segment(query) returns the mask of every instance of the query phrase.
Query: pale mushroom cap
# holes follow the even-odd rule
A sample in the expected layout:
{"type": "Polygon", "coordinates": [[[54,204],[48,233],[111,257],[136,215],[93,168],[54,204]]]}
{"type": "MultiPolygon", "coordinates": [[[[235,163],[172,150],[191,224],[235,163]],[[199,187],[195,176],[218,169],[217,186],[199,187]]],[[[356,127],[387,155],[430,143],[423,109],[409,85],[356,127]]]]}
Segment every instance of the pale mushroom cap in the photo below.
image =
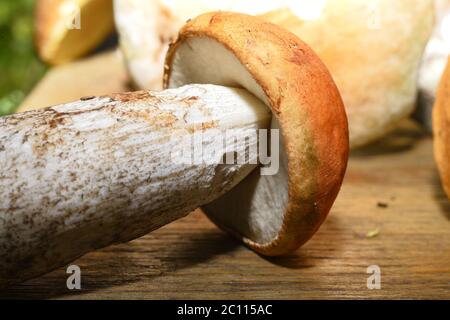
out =
{"type": "Polygon", "coordinates": [[[36,46],[40,57],[46,62],[52,64],[59,64],[71,61],[84,55],[99,45],[114,29],[114,25],[112,7],[112,0],[39,0],[36,2],[35,17],[35,28],[36,32],[35,39],[36,46]]]}
{"type": "Polygon", "coordinates": [[[330,70],[342,96],[348,116],[351,148],[362,146],[374,141],[395,128],[401,120],[408,117],[413,111],[417,96],[417,79],[419,66],[423,52],[433,28],[434,12],[433,0],[327,0],[318,19],[303,21],[291,10],[282,10],[269,13],[263,16],[270,21],[288,29],[310,45],[330,70]]]}
{"type": "Polygon", "coordinates": [[[449,198],[450,198],[450,58],[449,58],[446,69],[442,77],[437,93],[436,100],[433,111],[434,150],[435,157],[443,186],[449,198]]]}
{"type": "Polygon", "coordinates": [[[290,32],[258,18],[246,15],[222,12],[205,14],[192,20],[183,27],[176,42],[169,49],[166,62],[165,87],[176,87],[190,83],[208,83],[245,88],[267,104],[273,112],[273,129],[279,126],[282,143],[280,150],[281,163],[279,172],[272,176],[260,176],[257,170],[229,193],[204,208],[209,217],[222,228],[231,232],[260,254],[277,255],[292,251],[308,240],[317,230],[326,217],[339,191],[345,171],[348,158],[348,131],[346,115],[340,95],[328,70],[310,48],[290,32]]]}

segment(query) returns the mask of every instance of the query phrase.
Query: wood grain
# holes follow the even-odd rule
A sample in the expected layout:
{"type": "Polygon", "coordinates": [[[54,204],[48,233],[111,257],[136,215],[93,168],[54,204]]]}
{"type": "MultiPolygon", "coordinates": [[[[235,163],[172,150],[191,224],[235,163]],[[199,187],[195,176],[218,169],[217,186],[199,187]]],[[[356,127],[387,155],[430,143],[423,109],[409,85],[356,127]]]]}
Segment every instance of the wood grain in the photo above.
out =
{"type": "MultiPolygon", "coordinates": [[[[0,298],[105,299],[222,299],[262,299],[373,298],[426,298],[450,299],[450,205],[441,188],[432,155],[432,139],[411,121],[406,121],[399,129],[378,143],[353,153],[342,190],[327,220],[312,240],[294,254],[284,257],[270,259],[259,256],[219,230],[198,210],[186,217],[132,242],[107,248],[88,254],[74,262],[82,269],[82,291],[69,291],[66,287],[67,275],[64,268],[1,292],[0,298]],[[366,268],[374,264],[381,268],[382,289],[368,290],[366,268]],[[367,233],[378,229],[379,234],[368,238],[367,233]]],[[[40,87],[62,92],[61,84],[45,79],[40,87]]],[[[127,87],[119,74],[115,83],[110,83],[111,88],[127,87]]],[[[32,102],[36,95],[51,97],[51,92],[38,90],[27,100],[32,102]]],[[[78,91],[80,97],[86,93],[78,91]]]]}

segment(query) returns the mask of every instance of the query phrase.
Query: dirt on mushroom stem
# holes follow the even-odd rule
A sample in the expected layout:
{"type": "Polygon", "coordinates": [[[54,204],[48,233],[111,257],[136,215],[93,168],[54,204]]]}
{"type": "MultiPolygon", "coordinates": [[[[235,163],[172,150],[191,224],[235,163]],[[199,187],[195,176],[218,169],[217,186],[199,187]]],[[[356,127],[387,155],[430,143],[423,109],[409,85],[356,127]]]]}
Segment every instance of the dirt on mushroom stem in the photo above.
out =
{"type": "Polygon", "coordinates": [[[247,162],[228,164],[220,163],[227,153],[248,154],[248,150],[259,143],[257,139],[235,139],[227,136],[219,143],[217,137],[231,129],[239,129],[235,133],[269,127],[270,112],[264,104],[244,90],[210,85],[191,85],[161,92],[144,91],[97,97],[86,97],[78,101],[41,110],[22,113],[0,118],[0,157],[2,165],[0,169],[0,285],[8,284],[37,276],[67,263],[87,252],[118,242],[128,241],[143,235],[187,214],[194,209],[219,197],[247,176],[257,165],[256,159],[249,157],[247,162]],[[177,158],[179,149],[192,150],[191,140],[197,133],[210,139],[201,142],[204,147],[215,152],[202,154],[199,163],[177,158]]]}

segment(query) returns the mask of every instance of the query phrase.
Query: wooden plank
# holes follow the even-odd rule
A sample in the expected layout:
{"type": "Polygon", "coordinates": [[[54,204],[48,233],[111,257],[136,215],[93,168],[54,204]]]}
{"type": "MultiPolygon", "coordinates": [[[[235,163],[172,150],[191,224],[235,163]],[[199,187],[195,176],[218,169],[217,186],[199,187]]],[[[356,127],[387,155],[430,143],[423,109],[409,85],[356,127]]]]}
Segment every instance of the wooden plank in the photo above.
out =
{"type": "MultiPolygon", "coordinates": [[[[450,205],[441,188],[432,155],[432,139],[410,121],[406,121],[399,129],[378,143],[352,154],[343,187],[328,219],[310,242],[289,257],[267,258],[259,256],[219,230],[198,210],[187,217],[132,242],[110,247],[88,254],[74,262],[82,269],[82,291],[69,291],[66,287],[67,275],[64,268],[0,292],[0,298],[107,299],[128,299],[231,298],[235,299],[276,298],[308,299],[325,298],[450,298],[450,205]],[[375,264],[381,268],[382,289],[368,291],[366,268],[375,264]],[[376,230],[380,231],[375,237],[367,237],[367,232],[376,230]]],[[[46,77],[28,100],[27,105],[41,106],[74,99],[79,96],[103,93],[111,87],[115,91],[126,87],[122,72],[111,78],[107,86],[103,83],[97,88],[95,83],[86,86],[78,81],[61,82],[57,76],[46,77]],[[72,95],[53,97],[54,93],[67,91],[72,95]],[[75,88],[84,88],[75,92],[75,88]]],[[[65,74],[68,79],[85,67],[82,62],[73,66],[66,66],[65,74]]],[[[102,65],[107,60],[99,58],[102,65]]]]}

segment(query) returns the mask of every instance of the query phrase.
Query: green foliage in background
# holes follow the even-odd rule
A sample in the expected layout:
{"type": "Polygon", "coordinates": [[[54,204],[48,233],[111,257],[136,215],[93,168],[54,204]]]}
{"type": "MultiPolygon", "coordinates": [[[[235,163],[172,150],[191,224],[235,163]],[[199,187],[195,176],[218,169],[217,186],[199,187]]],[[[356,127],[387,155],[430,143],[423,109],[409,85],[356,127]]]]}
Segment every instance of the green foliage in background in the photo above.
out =
{"type": "Polygon", "coordinates": [[[45,73],[46,67],[36,56],[33,45],[33,14],[34,0],[0,0],[0,116],[14,112],[18,105],[41,77],[45,73]]]}

